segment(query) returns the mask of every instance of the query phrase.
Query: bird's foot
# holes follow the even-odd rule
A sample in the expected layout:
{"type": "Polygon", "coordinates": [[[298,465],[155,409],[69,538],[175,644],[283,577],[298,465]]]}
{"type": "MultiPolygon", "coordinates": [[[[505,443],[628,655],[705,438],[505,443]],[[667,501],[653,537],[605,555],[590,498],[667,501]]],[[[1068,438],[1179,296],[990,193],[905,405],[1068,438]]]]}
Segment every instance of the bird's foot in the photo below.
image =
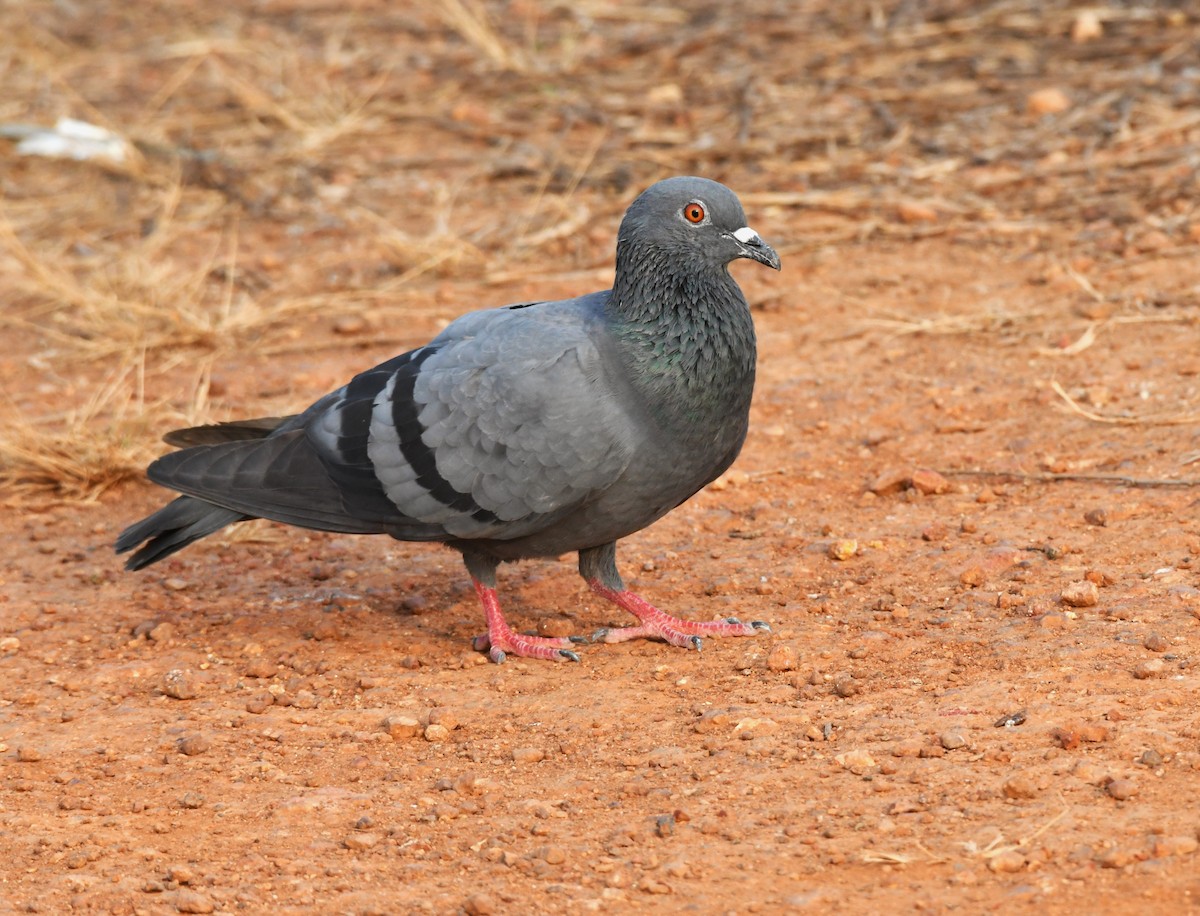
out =
{"type": "Polygon", "coordinates": [[[603,628],[593,633],[593,642],[615,643],[637,638],[656,638],[679,647],[700,650],[703,636],[748,636],[770,631],[770,625],[763,621],[742,622],[735,617],[705,622],[690,621],[665,613],[629,590],[618,591],[610,589],[596,581],[589,581],[590,587],[598,594],[624,608],[639,619],[640,625],[620,628],[603,628]]]}
{"type": "Polygon", "coordinates": [[[503,663],[509,655],[560,661],[580,661],[579,655],[567,647],[586,641],[579,637],[562,638],[533,636],[516,633],[506,626],[503,632],[481,634],[473,639],[472,644],[477,651],[487,651],[490,660],[494,663],[503,663]]]}
{"type": "Polygon", "coordinates": [[[567,660],[578,662],[580,657],[568,647],[586,641],[579,637],[562,638],[523,635],[512,630],[503,617],[495,590],[475,580],[474,584],[484,609],[488,627],[488,632],[474,638],[472,644],[477,651],[487,651],[490,660],[497,664],[503,663],[508,655],[559,661],[567,660]]]}

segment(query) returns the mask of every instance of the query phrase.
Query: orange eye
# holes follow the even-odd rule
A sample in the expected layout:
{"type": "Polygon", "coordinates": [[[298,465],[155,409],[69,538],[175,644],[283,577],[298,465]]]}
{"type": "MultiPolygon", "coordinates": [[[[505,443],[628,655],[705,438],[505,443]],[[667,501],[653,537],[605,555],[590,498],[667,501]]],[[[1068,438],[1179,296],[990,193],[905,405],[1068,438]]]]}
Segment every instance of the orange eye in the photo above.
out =
{"type": "Polygon", "coordinates": [[[697,202],[692,202],[685,206],[683,213],[684,217],[690,222],[695,224],[703,221],[706,215],[703,206],[697,202]]]}

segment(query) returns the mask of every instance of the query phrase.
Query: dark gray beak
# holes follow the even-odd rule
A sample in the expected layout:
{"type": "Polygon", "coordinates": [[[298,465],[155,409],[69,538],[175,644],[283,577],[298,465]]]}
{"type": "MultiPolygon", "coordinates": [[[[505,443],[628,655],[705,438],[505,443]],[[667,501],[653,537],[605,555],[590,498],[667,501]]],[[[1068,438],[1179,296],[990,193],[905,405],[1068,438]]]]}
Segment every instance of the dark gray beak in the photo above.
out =
{"type": "Polygon", "coordinates": [[[730,234],[738,243],[740,250],[739,256],[760,262],[777,270],[781,270],[781,261],[775,250],[761,239],[757,232],[748,227],[743,227],[730,234]]]}

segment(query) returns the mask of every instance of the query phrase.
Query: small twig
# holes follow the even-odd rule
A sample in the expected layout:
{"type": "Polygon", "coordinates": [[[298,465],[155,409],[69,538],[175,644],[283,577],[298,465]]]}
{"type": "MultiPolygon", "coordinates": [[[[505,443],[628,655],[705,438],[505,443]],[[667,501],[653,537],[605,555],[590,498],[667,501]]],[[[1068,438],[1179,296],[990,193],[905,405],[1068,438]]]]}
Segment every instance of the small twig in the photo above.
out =
{"type": "Polygon", "coordinates": [[[1057,380],[1051,380],[1051,387],[1067,404],[1072,411],[1093,421],[1117,425],[1133,426],[1150,425],[1182,425],[1200,423],[1200,414],[1192,413],[1187,414],[1177,413],[1156,416],[1134,417],[1114,417],[1098,414],[1083,407],[1064,390],[1057,380]]]}
{"type": "Polygon", "coordinates": [[[1017,838],[1015,842],[1005,844],[1003,834],[999,834],[979,853],[983,858],[990,859],[1005,853],[1023,849],[1039,837],[1069,813],[1069,808],[1060,792],[1059,799],[1063,806],[1061,810],[1038,828],[1029,836],[1017,838]]]}
{"type": "Polygon", "coordinates": [[[939,470],[943,476],[994,478],[1001,478],[1030,483],[1078,482],[1089,483],[1114,484],[1137,488],[1180,488],[1200,486],[1200,479],[1137,478],[1121,475],[1097,475],[1073,473],[1033,473],[1012,471],[977,469],[979,470],[939,470]]]}
{"type": "Polygon", "coordinates": [[[1094,321],[1088,324],[1083,333],[1076,341],[1064,347],[1058,348],[1039,348],[1038,352],[1042,355],[1054,357],[1075,355],[1087,349],[1095,343],[1097,335],[1097,328],[1102,326],[1102,322],[1094,321]]]}
{"type": "Polygon", "coordinates": [[[1105,302],[1107,297],[1100,293],[1091,282],[1073,267],[1068,264],[1062,264],[1066,272],[1073,281],[1096,302],[1105,302]]]}

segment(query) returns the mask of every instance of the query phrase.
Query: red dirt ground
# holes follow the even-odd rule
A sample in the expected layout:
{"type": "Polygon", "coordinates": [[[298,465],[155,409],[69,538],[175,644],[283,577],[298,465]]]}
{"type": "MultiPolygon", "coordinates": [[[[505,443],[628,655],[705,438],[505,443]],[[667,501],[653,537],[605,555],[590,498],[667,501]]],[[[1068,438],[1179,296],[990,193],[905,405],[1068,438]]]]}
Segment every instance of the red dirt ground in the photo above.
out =
{"type": "MultiPolygon", "coordinates": [[[[783,273],[736,264],[760,333],[760,373],[748,443],[732,473],[620,548],[626,578],[652,602],[687,616],[770,620],[773,634],[706,642],[701,654],[647,642],[585,647],[580,665],[513,660],[495,667],[469,646],[483,619],[457,555],[437,547],[259,526],[202,543],[140,574],[125,573],[110,547],[118,531],[165,499],[153,486],[131,479],[90,500],[12,480],[0,581],[0,912],[209,913],[908,912],[1199,913],[1200,731],[1196,642],[1200,635],[1200,392],[1197,174],[1200,20],[1177,5],[1102,8],[1101,36],[1075,35],[1083,6],[932,4],[699,4],[690,8],[488,4],[507,64],[434,15],[359,4],[249,3],[241,13],[151,3],[138,13],[3,14],[40,63],[6,65],[27,94],[2,119],[50,123],[62,112],[141,129],[144,141],[223,150],[218,164],[169,166],[149,153],[140,173],[23,157],[3,146],[5,210],[25,251],[97,290],[104,268],[134,254],[184,280],[235,237],[237,269],[203,272],[198,302],[259,310],[196,341],[146,346],[147,384],[163,402],[137,431],[143,449],[190,408],[198,372],[213,367],[206,417],[258,416],[299,408],[364,367],[422,341],[465,309],[585,291],[605,285],[617,219],[639,188],[673,171],[712,174],[740,192],[752,224],[783,253],[783,273]],[[148,253],[140,240],[177,188],[170,238],[148,253]],[[1060,88],[1068,107],[1040,113],[1032,92],[1060,88]],[[88,104],[53,101],[65,85],[88,104]],[[435,249],[451,259],[416,271],[435,249]]],[[[0,375],[14,411],[52,423],[113,371],[82,311],[7,240],[2,270],[17,293],[0,375]]],[[[621,618],[586,590],[569,557],[503,569],[502,598],[514,627],[585,634],[621,618]]],[[[107,275],[117,291],[168,282],[107,275]]]]}

